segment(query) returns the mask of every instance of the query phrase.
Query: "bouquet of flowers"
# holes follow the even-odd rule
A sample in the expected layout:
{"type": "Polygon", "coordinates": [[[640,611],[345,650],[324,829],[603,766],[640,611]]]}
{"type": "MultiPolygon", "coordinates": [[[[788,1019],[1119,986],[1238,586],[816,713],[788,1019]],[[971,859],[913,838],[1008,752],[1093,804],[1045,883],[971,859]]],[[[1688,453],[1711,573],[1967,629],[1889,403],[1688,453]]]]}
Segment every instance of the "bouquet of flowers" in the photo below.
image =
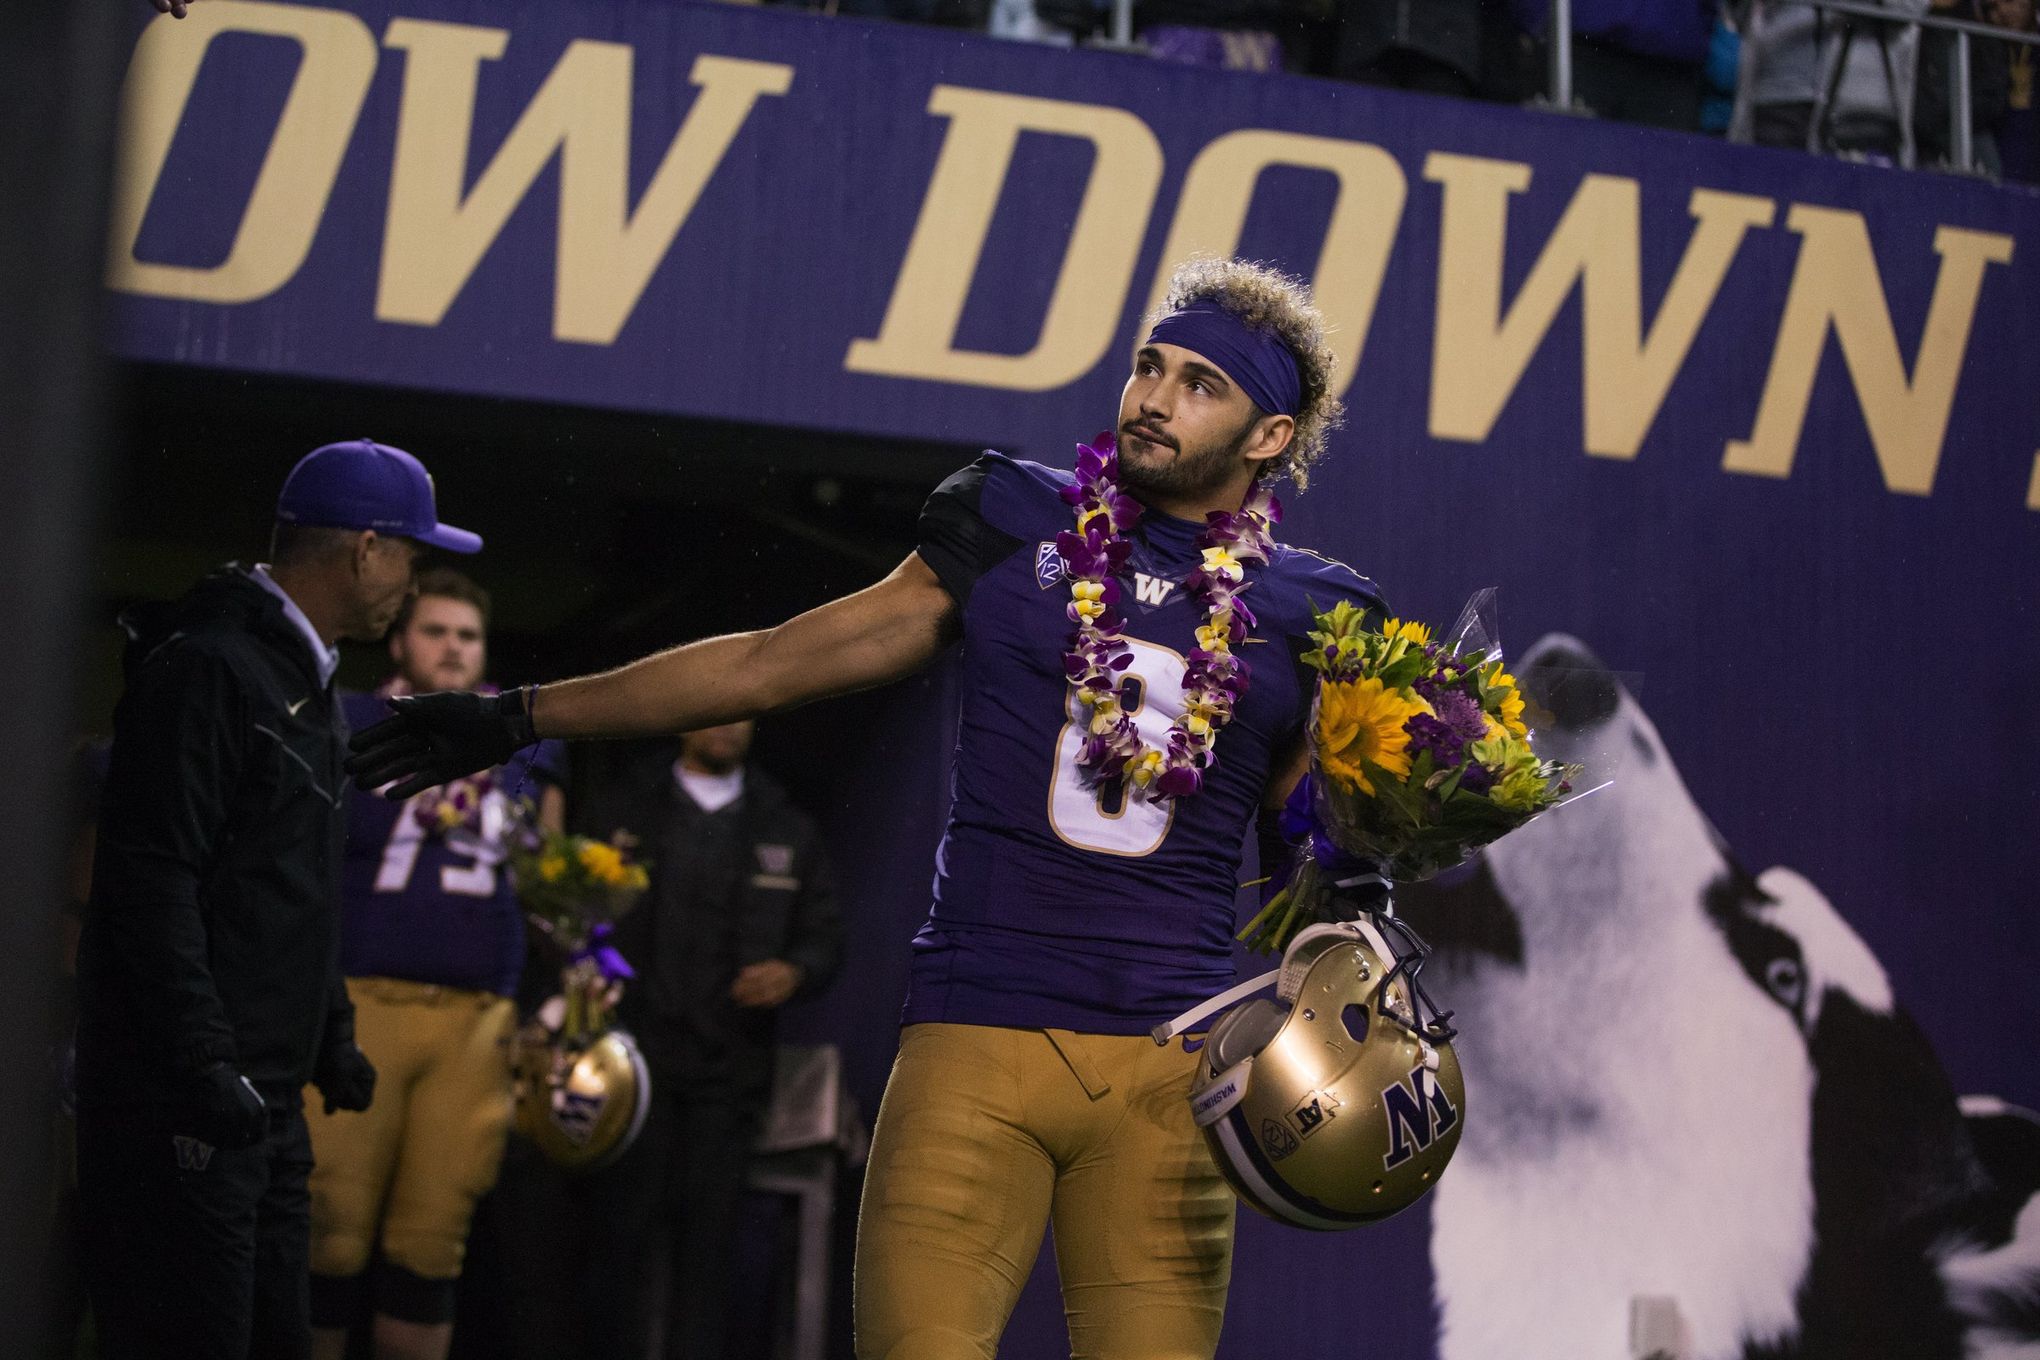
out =
{"type": "Polygon", "coordinates": [[[526,802],[510,855],[519,895],[529,920],[562,951],[561,992],[540,1009],[538,1021],[520,1034],[513,1061],[517,1092],[517,1126],[555,1165],[582,1172],[609,1163],[629,1147],[644,1124],[650,1093],[650,1075],[631,1035],[615,1025],[615,1009],[634,970],[609,941],[616,921],[638,902],[649,885],[647,865],[631,859],[629,841],[604,842],[538,827],[526,802]]]}
{"type": "Polygon", "coordinates": [[[530,818],[528,808],[510,855],[519,897],[529,920],[561,950],[566,960],[562,970],[562,996],[567,1010],[557,1027],[568,1045],[585,1041],[607,1030],[624,981],[635,973],[609,941],[616,921],[636,904],[649,885],[648,865],[632,859],[628,841],[613,843],[542,829],[530,818]]]}
{"type": "Polygon", "coordinates": [[[1310,725],[1312,768],[1283,813],[1283,833],[1299,851],[1285,882],[1239,937],[1258,952],[1280,951],[1302,927],[1322,918],[1338,888],[1365,874],[1370,859],[1388,881],[1419,881],[1460,863],[1488,844],[1565,800],[1581,769],[1538,757],[1531,744],[1524,699],[1491,640],[1492,589],[1478,594],[1443,639],[1421,623],[1394,620],[1369,628],[1361,610],[1346,602],[1318,615],[1304,662],[1319,672],[1310,725]]]}

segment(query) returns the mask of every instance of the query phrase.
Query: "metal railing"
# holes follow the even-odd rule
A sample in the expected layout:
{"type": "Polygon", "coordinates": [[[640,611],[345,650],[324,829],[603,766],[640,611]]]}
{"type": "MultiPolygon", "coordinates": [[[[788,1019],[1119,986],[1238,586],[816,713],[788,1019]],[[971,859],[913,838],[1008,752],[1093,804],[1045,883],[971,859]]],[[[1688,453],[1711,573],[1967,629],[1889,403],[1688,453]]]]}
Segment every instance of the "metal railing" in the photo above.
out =
{"type": "MultiPolygon", "coordinates": [[[[1971,38],[1976,37],[2040,48],[2040,34],[2020,32],[1970,20],[1900,12],[1863,0],[1789,0],[1779,8],[1808,8],[1878,21],[1896,27],[1922,28],[1953,33],[1954,39],[1950,69],[1949,112],[1950,168],[1965,173],[1976,173],[1972,101],[1971,38]]],[[[1565,112],[1587,112],[1575,101],[1573,88],[1571,0],[1551,0],[1547,18],[1548,84],[1544,106],[1565,112]]],[[[1903,101],[1909,116],[1911,100],[1903,101]]],[[[1129,10],[1131,0],[1119,0],[1129,10]]],[[[1910,128],[1903,129],[1910,145],[1910,128]]]]}

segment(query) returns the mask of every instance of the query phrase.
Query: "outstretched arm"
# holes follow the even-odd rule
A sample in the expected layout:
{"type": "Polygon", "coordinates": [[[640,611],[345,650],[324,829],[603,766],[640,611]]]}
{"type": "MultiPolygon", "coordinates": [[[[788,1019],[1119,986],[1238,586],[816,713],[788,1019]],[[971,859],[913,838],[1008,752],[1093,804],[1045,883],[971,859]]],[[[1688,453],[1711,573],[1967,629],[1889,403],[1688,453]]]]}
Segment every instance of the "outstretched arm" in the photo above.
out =
{"type": "Polygon", "coordinates": [[[612,671],[540,687],[533,699],[531,716],[538,736],[565,739],[647,736],[694,730],[790,709],[818,699],[879,686],[918,670],[934,657],[954,629],[955,603],[917,553],[911,554],[890,575],[873,586],[800,615],[770,630],[717,637],[660,652],[612,671]]]}
{"type": "Polygon", "coordinates": [[[610,672],[497,696],[458,692],[397,698],[395,715],[355,736],[348,766],[358,786],[397,799],[501,763],[532,740],[647,736],[687,731],[789,709],[814,700],[880,685],[909,674],[931,660],[958,625],[955,601],[916,553],[873,587],[810,611],[767,631],[718,637],[660,652],[610,672]]]}

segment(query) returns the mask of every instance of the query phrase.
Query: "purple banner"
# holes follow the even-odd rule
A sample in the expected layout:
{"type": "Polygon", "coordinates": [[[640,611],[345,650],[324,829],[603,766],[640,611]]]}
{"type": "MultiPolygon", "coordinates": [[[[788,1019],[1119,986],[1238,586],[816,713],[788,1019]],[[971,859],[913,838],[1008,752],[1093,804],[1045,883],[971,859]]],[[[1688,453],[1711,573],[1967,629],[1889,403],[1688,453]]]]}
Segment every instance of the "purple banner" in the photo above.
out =
{"type": "MultiPolygon", "coordinates": [[[[831,430],[988,444],[1051,461],[1109,422],[1137,321],[1174,263],[1202,250],[1270,258],[1314,279],[1343,359],[1350,423],[1283,532],[1375,575],[1404,614],[1444,622],[1475,588],[1502,586],[1504,636],[1518,660],[1605,666],[1627,678],[1583,721],[1617,784],[1496,851],[1483,878],[1413,902],[1442,944],[1436,989],[1464,1012],[1469,1132],[1427,1215],[1332,1239],[1245,1225],[1224,1355],[1610,1357],[1657,1337],[1691,1355],[1949,1355],[1984,1342],[1979,1280],[2018,1278],[2022,1162],[1977,1094],[2040,1105],[2036,764],[2040,764],[2040,199],[2030,193],[1578,120],[1287,77],[1222,75],[1124,55],[1028,49],[961,34],[672,3],[305,5],[206,0],[184,22],[149,22],[137,44],[109,273],[117,350],[144,359],[831,430]],[[1928,1325],[1855,1348],[1847,1317],[1878,1319],[1891,1298],[1928,1325]]],[[[838,838],[890,894],[857,950],[898,954],[927,879],[892,850],[930,830],[941,743],[919,741],[926,790],[887,804],[900,767],[861,771],[872,795],[838,838]]],[[[868,992],[828,1002],[870,1100],[893,1041],[868,992]]],[[[1037,1293],[1016,1320],[1008,1354],[1051,1354],[1060,1320],[1037,1293]]]]}

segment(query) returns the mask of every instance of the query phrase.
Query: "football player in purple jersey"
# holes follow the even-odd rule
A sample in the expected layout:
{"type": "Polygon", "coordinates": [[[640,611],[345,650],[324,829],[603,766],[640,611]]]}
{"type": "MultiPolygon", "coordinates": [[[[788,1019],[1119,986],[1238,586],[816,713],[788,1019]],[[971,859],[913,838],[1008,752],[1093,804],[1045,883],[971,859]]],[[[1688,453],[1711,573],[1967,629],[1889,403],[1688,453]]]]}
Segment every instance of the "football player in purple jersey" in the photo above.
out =
{"type": "Polygon", "coordinates": [[[938,487],[922,514],[920,547],[881,583],[766,630],[693,642],[603,674],[503,694],[422,696],[355,742],[357,779],[401,795],[496,762],[538,737],[622,736],[694,729],[783,709],[907,676],[960,637],[963,675],[953,795],[927,923],[915,940],[901,1044],[879,1115],[858,1230],[855,1346],[865,1360],[991,1356],[1051,1220],[1075,1356],[1208,1357],[1216,1348],[1230,1263],[1234,1202],[1194,1129],[1186,1100],[1195,1057],[1151,1042],[1148,1030],[1231,984],[1235,893],[1246,830],[1278,808],[1306,767],[1307,673],[1298,661],[1313,611],[1343,599],[1379,611],[1376,588],[1341,563],[1265,541],[1267,483],[1284,475],[1300,487],[1340,414],[1321,320],[1299,282],[1229,259],[1184,265],[1133,359],[1117,417],[1118,468],[1090,456],[1085,477],[989,453],[938,487]],[[1243,570],[1245,607],[1222,612],[1213,572],[1243,570]],[[1212,669],[1226,632],[1247,676],[1212,669]],[[1087,700],[1073,684],[1090,672],[1106,687],[1087,700]]]}
{"type": "MultiPolygon", "coordinates": [[[[512,798],[530,798],[544,824],[558,828],[564,811],[558,743],[544,742],[493,768],[396,802],[361,795],[350,799],[342,875],[341,963],[356,1012],[357,1040],[384,1076],[378,1099],[363,1113],[308,1110],[315,1165],[312,1175],[312,1309],[316,1360],[337,1360],[346,1353],[349,1326],[372,1295],[376,1360],[443,1360],[450,1345],[453,1299],[475,1202],[496,1180],[512,1109],[509,1041],[525,947],[523,920],[505,863],[512,798]],[[371,1278],[367,1268],[379,1246],[381,1262],[371,1278]]],[[[396,674],[374,693],[345,693],[340,698],[351,728],[360,730],[386,718],[393,695],[474,688],[484,677],[490,596],[469,578],[446,567],[425,570],[388,636],[396,674]]]]}

